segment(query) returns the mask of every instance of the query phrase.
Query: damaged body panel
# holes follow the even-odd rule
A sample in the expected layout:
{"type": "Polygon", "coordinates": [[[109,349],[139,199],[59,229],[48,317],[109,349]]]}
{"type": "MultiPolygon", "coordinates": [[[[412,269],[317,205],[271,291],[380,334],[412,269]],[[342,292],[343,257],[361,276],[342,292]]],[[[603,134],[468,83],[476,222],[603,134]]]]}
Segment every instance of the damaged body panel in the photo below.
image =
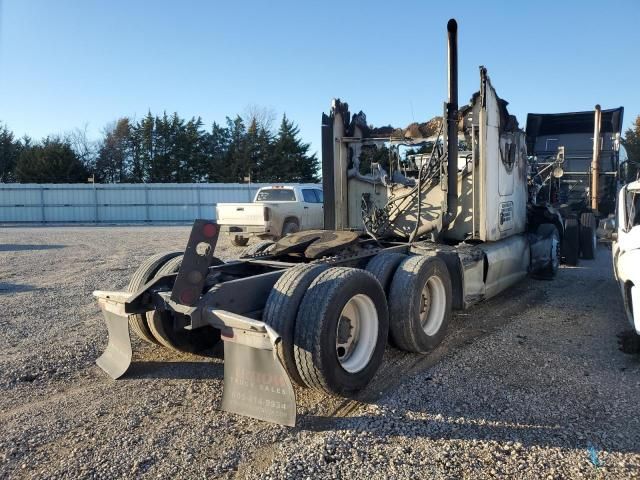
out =
{"type": "Polygon", "coordinates": [[[485,69],[481,68],[481,89],[459,113],[457,124],[458,152],[456,167],[458,199],[455,216],[448,227],[444,229],[442,212],[446,210],[448,182],[447,162],[443,161],[445,140],[441,121],[436,135],[428,137],[393,137],[399,133],[406,134],[409,130],[388,129],[391,137],[376,137],[381,131],[366,127],[366,116],[361,112],[352,116],[350,121],[344,122],[349,113],[348,105],[335,99],[330,114],[323,117],[333,120],[333,148],[329,155],[323,151],[323,159],[340,158],[333,167],[327,165],[326,172],[331,171],[334,185],[338,185],[333,203],[325,206],[325,215],[332,219],[331,211],[340,212],[331,228],[367,229],[376,238],[390,236],[415,240],[435,231],[443,240],[456,242],[468,240],[493,241],[526,231],[527,185],[527,160],[524,133],[506,110],[506,103],[497,96],[485,69]],[[386,163],[378,162],[371,164],[370,173],[362,173],[363,152],[372,147],[388,157],[386,163]]]}

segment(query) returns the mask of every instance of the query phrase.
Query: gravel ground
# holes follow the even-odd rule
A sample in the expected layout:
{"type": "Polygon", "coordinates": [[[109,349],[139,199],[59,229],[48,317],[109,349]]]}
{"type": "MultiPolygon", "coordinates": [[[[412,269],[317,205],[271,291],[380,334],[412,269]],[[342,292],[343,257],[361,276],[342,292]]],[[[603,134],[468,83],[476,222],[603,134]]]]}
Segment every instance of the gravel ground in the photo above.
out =
{"type": "MultiPolygon", "coordinates": [[[[353,478],[486,478],[511,476],[521,478],[640,478],[640,418],[637,405],[640,392],[640,356],[620,353],[615,335],[627,327],[611,269],[609,252],[601,247],[597,261],[583,261],[578,268],[562,268],[555,282],[525,280],[497,298],[454,316],[450,336],[429,356],[405,354],[389,348],[382,369],[372,384],[357,400],[342,400],[299,389],[299,426],[292,429],[240,417],[216,410],[223,389],[221,360],[178,354],[137,342],[133,368],[125,378],[114,383],[93,364],[106,344],[106,329],[91,294],[94,289],[122,289],[141,260],[158,251],[184,248],[190,230],[186,227],[52,227],[46,228],[2,228],[0,238],[0,478],[353,478]]],[[[221,240],[216,255],[230,259],[240,251],[221,240]]]]}

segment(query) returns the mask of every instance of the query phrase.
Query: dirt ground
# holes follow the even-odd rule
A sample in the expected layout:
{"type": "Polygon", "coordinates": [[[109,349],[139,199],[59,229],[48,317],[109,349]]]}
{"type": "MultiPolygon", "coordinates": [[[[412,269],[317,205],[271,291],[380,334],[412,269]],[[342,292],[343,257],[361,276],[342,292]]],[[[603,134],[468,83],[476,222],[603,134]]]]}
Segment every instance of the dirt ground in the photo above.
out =
{"type": "MultiPolygon", "coordinates": [[[[357,400],[341,400],[302,389],[296,391],[300,407],[298,426],[290,429],[217,411],[222,391],[223,362],[219,359],[175,353],[136,341],[133,367],[122,380],[111,381],[94,363],[106,344],[106,328],[91,293],[95,289],[123,289],[142,259],[160,251],[184,249],[190,227],[146,227],[60,227],[0,228],[0,478],[351,478],[358,475],[364,478],[640,478],[640,357],[620,352],[615,335],[628,328],[611,268],[610,252],[602,246],[595,261],[582,261],[578,267],[561,269],[556,281],[525,280],[498,297],[464,312],[455,312],[448,339],[429,356],[407,354],[388,347],[380,373],[357,400]]],[[[222,238],[215,253],[223,259],[233,258],[240,251],[222,238]]]]}

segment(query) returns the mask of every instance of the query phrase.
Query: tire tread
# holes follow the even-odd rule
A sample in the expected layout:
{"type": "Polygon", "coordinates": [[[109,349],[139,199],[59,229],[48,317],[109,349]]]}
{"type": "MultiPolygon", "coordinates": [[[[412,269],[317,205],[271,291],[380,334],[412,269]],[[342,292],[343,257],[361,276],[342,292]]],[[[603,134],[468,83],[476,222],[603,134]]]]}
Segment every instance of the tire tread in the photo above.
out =
{"type": "Polygon", "coordinates": [[[293,344],[299,307],[308,288],[317,276],[330,267],[324,264],[302,264],[289,269],[281,276],[272,289],[265,306],[262,320],[276,330],[283,340],[285,369],[296,384],[303,387],[307,386],[301,377],[296,364],[293,344]]]}
{"type": "MultiPolygon", "coordinates": [[[[127,287],[127,291],[132,293],[137,291],[150,280],[154,277],[156,273],[164,263],[182,254],[182,252],[166,252],[159,253],[148,258],[142,262],[131,278],[127,287]]],[[[133,314],[128,317],[130,327],[139,338],[153,344],[159,344],[158,340],[152,335],[146,321],[146,314],[133,314]]]]}

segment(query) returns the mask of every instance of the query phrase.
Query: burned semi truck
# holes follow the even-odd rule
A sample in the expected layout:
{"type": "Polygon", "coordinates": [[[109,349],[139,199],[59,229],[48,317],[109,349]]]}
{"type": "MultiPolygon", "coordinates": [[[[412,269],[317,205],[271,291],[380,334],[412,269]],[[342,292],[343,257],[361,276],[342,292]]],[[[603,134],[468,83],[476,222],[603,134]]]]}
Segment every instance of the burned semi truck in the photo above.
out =
{"type": "Polygon", "coordinates": [[[594,111],[548,114],[528,114],[526,130],[528,153],[532,158],[535,171],[532,177],[533,186],[537,191],[537,201],[549,203],[561,211],[565,220],[566,240],[563,251],[564,260],[571,265],[577,264],[579,258],[594,259],[596,252],[596,232],[598,221],[615,212],[616,199],[620,184],[620,168],[628,158],[620,140],[624,111],[623,107],[603,111],[597,104],[594,111]]]}
{"type": "Polygon", "coordinates": [[[529,274],[552,279],[558,268],[564,230],[562,218],[552,207],[531,200],[524,132],[497,94],[484,67],[479,70],[480,87],[468,104],[459,109],[457,86],[457,23],[451,19],[447,26],[449,49],[449,92],[442,121],[434,136],[396,135],[394,129],[371,129],[363,113],[351,114],[346,103],[335,99],[329,113],[322,116],[322,161],[325,202],[325,229],[297,232],[276,241],[254,245],[236,260],[224,262],[214,256],[220,227],[213,221],[196,220],[185,251],[159,254],[142,263],[124,292],[95,291],[109,330],[108,347],[96,363],[114,379],[126,373],[132,358],[131,331],[147,342],[182,351],[201,352],[221,341],[224,345],[224,388],[221,409],[290,426],[296,423],[295,385],[338,396],[352,396],[366,387],[380,366],[388,338],[397,349],[428,355],[446,336],[452,309],[465,309],[500,293],[529,274]]]}

